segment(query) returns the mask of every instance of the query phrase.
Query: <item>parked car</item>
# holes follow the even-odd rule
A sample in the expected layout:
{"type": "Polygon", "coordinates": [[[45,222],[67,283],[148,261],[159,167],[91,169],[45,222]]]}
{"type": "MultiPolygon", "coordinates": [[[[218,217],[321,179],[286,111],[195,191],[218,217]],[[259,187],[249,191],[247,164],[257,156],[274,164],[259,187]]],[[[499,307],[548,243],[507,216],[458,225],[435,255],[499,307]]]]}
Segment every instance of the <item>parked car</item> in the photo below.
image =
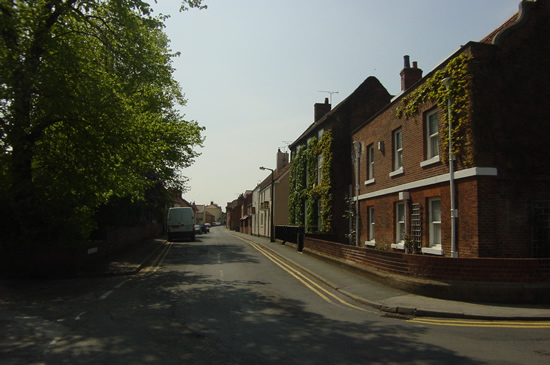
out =
{"type": "Polygon", "coordinates": [[[201,234],[202,232],[201,225],[195,225],[194,228],[195,234],[201,234]]]}
{"type": "Polygon", "coordinates": [[[207,224],[203,224],[202,226],[201,224],[201,233],[209,233],[210,231],[209,226],[207,224]]]}

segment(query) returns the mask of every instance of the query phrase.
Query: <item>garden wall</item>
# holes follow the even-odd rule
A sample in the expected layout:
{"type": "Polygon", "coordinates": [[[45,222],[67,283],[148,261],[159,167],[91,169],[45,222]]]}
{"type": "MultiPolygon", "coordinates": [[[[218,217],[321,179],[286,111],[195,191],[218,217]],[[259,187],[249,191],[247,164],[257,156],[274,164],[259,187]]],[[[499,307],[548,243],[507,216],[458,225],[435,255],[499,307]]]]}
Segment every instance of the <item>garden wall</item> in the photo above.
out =
{"type": "Polygon", "coordinates": [[[304,240],[304,253],[314,255],[353,270],[385,284],[417,294],[446,299],[487,302],[528,303],[550,303],[550,259],[459,258],[399,253],[341,244],[306,236],[304,240]]]}

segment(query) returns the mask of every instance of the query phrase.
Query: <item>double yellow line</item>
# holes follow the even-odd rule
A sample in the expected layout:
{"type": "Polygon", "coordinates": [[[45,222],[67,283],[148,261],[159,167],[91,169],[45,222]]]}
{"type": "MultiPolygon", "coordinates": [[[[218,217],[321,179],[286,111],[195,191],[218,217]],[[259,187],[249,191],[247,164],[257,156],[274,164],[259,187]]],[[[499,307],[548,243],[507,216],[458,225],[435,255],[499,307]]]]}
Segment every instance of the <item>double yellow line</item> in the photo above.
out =
{"type": "MultiPolygon", "coordinates": [[[[156,255],[150,265],[149,265],[141,270],[141,273],[145,274],[152,273],[156,272],[160,267],[170,249],[172,245],[172,241],[167,241],[161,246],[161,250],[158,255],[156,255]]],[[[159,249],[155,250],[151,256],[155,255],[158,250],[159,249]]],[[[148,257],[145,261],[149,261],[148,257]]]]}
{"type": "MultiPolygon", "coordinates": [[[[336,305],[339,303],[351,308],[365,312],[373,312],[352,304],[344,300],[322,287],[304,274],[291,266],[275,255],[271,251],[252,241],[234,234],[233,236],[249,244],[273,262],[291,275],[327,302],[336,305]]],[[[531,329],[538,328],[550,328],[550,322],[539,321],[528,322],[530,321],[490,321],[476,320],[442,319],[418,317],[407,321],[414,323],[421,324],[445,326],[471,327],[500,328],[527,328],[531,329]]]]}
{"type": "Polygon", "coordinates": [[[285,262],[265,248],[258,244],[250,240],[235,235],[233,236],[249,244],[269,259],[303,284],[309,289],[319,296],[328,303],[335,305],[339,302],[339,303],[357,310],[368,312],[370,311],[358,306],[352,304],[344,300],[327,290],[295,268],[285,262]]]}
{"type": "Polygon", "coordinates": [[[415,318],[408,321],[410,322],[433,325],[446,326],[471,327],[498,328],[524,328],[528,329],[541,328],[550,328],[550,322],[509,321],[502,321],[462,320],[419,318],[415,318]]]}

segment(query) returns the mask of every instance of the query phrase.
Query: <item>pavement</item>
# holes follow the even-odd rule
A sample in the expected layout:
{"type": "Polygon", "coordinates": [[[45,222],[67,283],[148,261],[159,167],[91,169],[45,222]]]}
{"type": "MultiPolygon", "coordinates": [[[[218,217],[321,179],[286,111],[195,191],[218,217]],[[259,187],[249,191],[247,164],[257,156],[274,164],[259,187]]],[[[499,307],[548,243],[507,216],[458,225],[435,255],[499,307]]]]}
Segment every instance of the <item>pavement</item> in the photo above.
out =
{"type": "MultiPolygon", "coordinates": [[[[387,286],[363,276],[307,254],[298,252],[295,246],[289,245],[284,245],[280,242],[270,242],[269,238],[263,237],[258,237],[231,231],[231,235],[259,244],[289,264],[353,300],[379,310],[383,312],[410,317],[430,317],[485,320],[550,321],[550,305],[506,305],[474,303],[439,299],[412,294],[387,286]]],[[[144,241],[116,257],[112,260],[80,274],[85,276],[135,275],[150,261],[159,254],[166,243],[166,239],[158,238],[144,241]]],[[[217,227],[213,229],[227,229],[223,227],[217,227]]]]}

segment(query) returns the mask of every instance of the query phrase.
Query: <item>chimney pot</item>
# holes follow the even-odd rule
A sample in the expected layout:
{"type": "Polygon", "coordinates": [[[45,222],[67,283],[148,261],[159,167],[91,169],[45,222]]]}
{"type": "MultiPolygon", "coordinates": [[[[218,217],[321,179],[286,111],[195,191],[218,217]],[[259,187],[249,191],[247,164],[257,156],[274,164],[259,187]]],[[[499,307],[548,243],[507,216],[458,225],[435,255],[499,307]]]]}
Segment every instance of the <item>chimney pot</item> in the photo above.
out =
{"type": "Polygon", "coordinates": [[[404,58],[404,68],[410,68],[410,57],[409,55],[405,55],[404,58]]]}
{"type": "Polygon", "coordinates": [[[418,68],[417,61],[413,62],[413,68],[410,67],[410,59],[408,55],[404,56],[405,66],[400,73],[401,77],[401,90],[403,91],[409,88],[421,79],[422,79],[422,75],[423,71],[418,68]]]}

